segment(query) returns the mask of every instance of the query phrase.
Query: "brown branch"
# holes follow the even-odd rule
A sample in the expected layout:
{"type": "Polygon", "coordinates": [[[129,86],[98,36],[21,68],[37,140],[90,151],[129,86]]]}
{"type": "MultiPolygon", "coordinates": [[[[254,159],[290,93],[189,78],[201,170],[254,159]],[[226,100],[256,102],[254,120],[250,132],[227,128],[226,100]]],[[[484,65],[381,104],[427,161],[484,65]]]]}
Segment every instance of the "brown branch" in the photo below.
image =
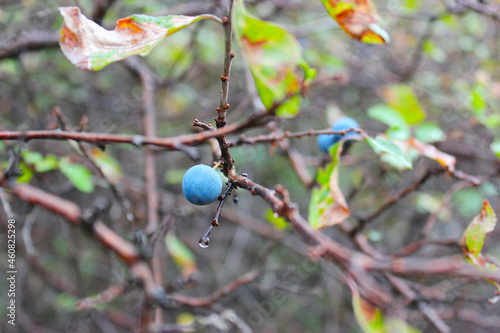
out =
{"type": "Polygon", "coordinates": [[[238,139],[228,142],[229,146],[239,146],[247,144],[250,145],[254,145],[258,143],[264,143],[268,142],[272,143],[276,142],[280,142],[286,139],[295,138],[301,138],[309,136],[315,136],[325,134],[330,134],[345,135],[350,132],[357,133],[361,135],[367,135],[362,129],[356,129],[352,128],[347,130],[337,131],[330,129],[318,130],[314,130],[304,131],[292,133],[288,131],[281,133],[273,133],[269,134],[261,135],[251,138],[247,138],[243,135],[238,138],[238,139]]]}
{"type": "Polygon", "coordinates": [[[224,296],[228,295],[238,288],[253,281],[258,277],[260,272],[257,268],[248,272],[242,276],[223,287],[215,292],[209,296],[199,298],[176,294],[170,296],[171,299],[185,305],[193,307],[208,307],[224,296]]]}
{"type": "Polygon", "coordinates": [[[21,53],[25,51],[34,51],[52,47],[58,47],[59,35],[57,32],[35,31],[30,31],[19,38],[0,50],[0,60],[10,58],[17,57],[21,53]]]}
{"type": "Polygon", "coordinates": [[[152,273],[147,264],[143,262],[140,254],[134,246],[113,231],[102,222],[98,220],[94,221],[86,221],[83,217],[80,208],[75,203],[46,192],[27,184],[13,183],[3,177],[0,178],[0,185],[11,192],[20,199],[29,203],[40,206],[63,217],[75,226],[81,227],[91,232],[102,244],[110,249],[120,257],[128,266],[132,276],[140,280],[148,300],[158,303],[161,307],[166,308],[170,306],[168,298],[161,286],[157,285],[154,281],[152,273]]]}
{"type": "Polygon", "coordinates": [[[121,295],[127,290],[128,284],[116,284],[118,285],[113,285],[97,295],[88,297],[82,299],[77,302],[76,307],[81,311],[92,309],[99,305],[106,304],[112,301],[116,298],[121,295]]]}
{"type": "MultiPolygon", "coordinates": [[[[220,104],[217,110],[218,114],[215,120],[217,129],[223,128],[226,124],[226,114],[227,110],[230,106],[228,102],[229,85],[231,65],[233,59],[235,55],[231,50],[232,32],[232,12],[234,0],[229,0],[228,6],[227,17],[223,17],[223,25],[225,32],[224,74],[221,76],[222,86],[220,93],[220,104]]],[[[233,162],[230,155],[229,148],[224,135],[216,137],[221,150],[222,164],[221,170],[228,178],[234,171],[233,162]]]]}
{"type": "Polygon", "coordinates": [[[278,191],[274,191],[254,182],[247,177],[237,176],[228,180],[237,186],[261,197],[271,208],[275,212],[286,219],[295,229],[303,239],[313,245],[309,254],[314,258],[322,257],[326,259],[331,259],[346,269],[351,266],[353,261],[357,261],[356,265],[367,271],[388,272],[404,275],[444,275],[466,277],[474,279],[487,278],[500,282],[500,272],[494,272],[478,269],[472,266],[460,255],[436,258],[420,258],[374,259],[362,253],[347,248],[327,236],[320,231],[313,228],[307,220],[302,217],[298,211],[296,204],[289,202],[287,197],[278,197],[278,191]]]}
{"type": "Polygon", "coordinates": [[[271,120],[273,116],[271,111],[266,113],[253,116],[240,123],[232,124],[216,130],[165,138],[159,137],[147,137],[139,135],[129,135],[85,132],[71,132],[55,130],[25,131],[0,131],[0,140],[17,140],[21,139],[26,141],[36,139],[70,140],[87,142],[97,144],[121,143],[128,144],[138,147],[150,145],[165,148],[172,150],[185,151],[187,145],[196,145],[204,142],[211,138],[232,133],[243,131],[243,130],[260,126],[271,120]]]}
{"type": "Polygon", "coordinates": [[[417,190],[432,176],[439,173],[444,172],[444,169],[437,169],[433,170],[427,170],[419,179],[399,193],[393,196],[388,200],[373,213],[366,217],[359,217],[358,220],[359,224],[351,230],[351,234],[355,234],[364,228],[368,224],[374,220],[387,210],[393,206],[398,202],[410,194],[417,190]]]}
{"type": "MultiPolygon", "coordinates": [[[[446,325],[435,311],[435,310],[428,306],[428,304],[420,300],[420,296],[411,288],[408,282],[390,273],[386,273],[384,274],[387,279],[398,292],[403,295],[406,300],[406,304],[410,304],[416,302],[419,308],[426,318],[439,332],[444,333],[450,332],[450,328],[446,325]]],[[[360,248],[363,251],[373,258],[383,260],[387,258],[377,251],[370,245],[366,236],[358,233],[355,236],[356,243],[360,248]]]]}
{"type": "Polygon", "coordinates": [[[95,5],[92,11],[92,15],[91,16],[93,21],[97,23],[97,24],[101,24],[101,22],[108,10],[113,4],[116,0],[97,0],[99,1],[94,1],[95,5]]]}
{"type": "Polygon", "coordinates": [[[420,239],[408,245],[401,250],[391,256],[395,258],[407,256],[415,252],[425,245],[437,245],[445,247],[449,247],[454,245],[459,246],[457,240],[453,239],[420,239]]]}
{"type": "MultiPolygon", "coordinates": [[[[155,96],[155,78],[144,62],[135,57],[127,60],[127,65],[139,75],[143,91],[143,127],[145,138],[156,137],[156,110],[154,98],[155,96]]],[[[145,160],[144,175],[146,183],[147,224],[145,230],[147,234],[151,234],[157,228],[159,219],[158,214],[159,197],[158,196],[156,174],[156,155],[152,147],[147,146],[145,149],[145,160]]]]}

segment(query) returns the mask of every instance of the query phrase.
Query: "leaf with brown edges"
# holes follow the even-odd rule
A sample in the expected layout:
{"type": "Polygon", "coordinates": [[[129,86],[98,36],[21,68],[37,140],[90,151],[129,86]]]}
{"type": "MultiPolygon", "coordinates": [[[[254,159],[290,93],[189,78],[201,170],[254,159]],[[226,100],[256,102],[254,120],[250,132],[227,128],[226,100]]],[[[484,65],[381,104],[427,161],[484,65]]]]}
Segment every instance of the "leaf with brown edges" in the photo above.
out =
{"type": "Polygon", "coordinates": [[[322,0],[328,12],[337,22],[342,30],[343,30],[352,38],[361,42],[379,44],[387,44],[390,42],[390,38],[387,32],[379,25],[379,18],[376,9],[373,5],[370,0],[322,0]]]}
{"type": "Polygon", "coordinates": [[[61,30],[60,47],[64,54],[75,66],[85,70],[100,70],[109,64],[134,55],[146,56],[160,42],[168,36],[199,20],[208,18],[212,19],[210,15],[188,16],[173,15],[160,17],[154,17],[143,15],[134,15],[118,20],[114,31],[107,30],[85,17],[78,7],[60,7],[59,10],[64,19],[64,24],[61,30]]]}

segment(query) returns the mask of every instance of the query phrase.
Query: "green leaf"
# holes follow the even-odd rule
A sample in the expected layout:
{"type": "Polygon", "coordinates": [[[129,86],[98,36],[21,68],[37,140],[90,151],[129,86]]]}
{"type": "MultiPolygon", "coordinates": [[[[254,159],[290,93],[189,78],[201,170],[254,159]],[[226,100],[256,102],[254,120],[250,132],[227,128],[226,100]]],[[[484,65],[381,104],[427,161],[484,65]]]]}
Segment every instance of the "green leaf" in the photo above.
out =
{"type": "MultiPolygon", "coordinates": [[[[474,218],[465,231],[462,237],[461,244],[462,250],[467,260],[475,266],[490,271],[495,272],[499,269],[494,264],[488,261],[481,251],[483,247],[486,234],[494,230],[497,221],[497,217],[490,204],[487,200],[484,200],[482,208],[479,215],[474,218]]],[[[495,280],[485,279],[494,284],[498,292],[500,292],[500,286],[495,280]]]]}
{"type": "Polygon", "coordinates": [[[473,89],[472,89],[470,98],[471,100],[471,105],[476,115],[480,115],[481,114],[486,110],[487,104],[487,90],[485,86],[477,84],[473,89]]]}
{"type": "Polygon", "coordinates": [[[22,175],[18,177],[17,176],[17,181],[23,183],[29,183],[31,180],[33,176],[33,170],[27,166],[24,162],[21,162],[19,165],[20,170],[21,168],[22,175]]]}
{"type": "Polygon", "coordinates": [[[23,152],[23,158],[26,163],[34,166],[36,172],[42,173],[51,171],[56,169],[58,165],[58,159],[52,155],[47,155],[45,158],[40,152],[29,151],[27,150],[23,152]]]}
{"type": "Polygon", "coordinates": [[[478,259],[484,243],[485,235],[494,230],[497,220],[496,215],[488,201],[485,200],[479,215],[476,216],[469,225],[463,234],[461,243],[463,251],[467,258],[474,260],[478,259]]]}
{"type": "Polygon", "coordinates": [[[277,103],[283,103],[276,109],[276,114],[282,118],[293,117],[298,113],[301,99],[298,95],[303,79],[310,80],[315,76],[315,71],[310,69],[306,62],[302,58],[302,50],[300,44],[294,36],[282,27],[276,24],[260,20],[247,12],[243,0],[238,0],[233,11],[234,35],[245,60],[248,65],[253,77],[261,100],[266,109],[270,109],[277,103]]]}
{"type": "Polygon", "coordinates": [[[92,181],[92,174],[87,168],[82,165],[70,163],[68,158],[62,158],[59,162],[58,168],[79,191],[86,193],[90,193],[94,191],[94,185],[92,181]]]}
{"type": "Polygon", "coordinates": [[[25,150],[22,155],[25,162],[29,164],[34,165],[39,162],[43,160],[44,158],[42,154],[38,152],[25,150]]]}
{"type": "Polygon", "coordinates": [[[45,160],[41,161],[35,165],[35,170],[40,173],[48,172],[57,169],[58,164],[60,160],[56,157],[52,155],[48,155],[43,159],[45,160]]]}
{"type": "Polygon", "coordinates": [[[399,318],[391,317],[385,317],[379,309],[362,298],[361,298],[357,292],[353,292],[352,304],[357,322],[365,333],[420,333],[420,331],[399,318]]]}
{"type": "Polygon", "coordinates": [[[407,169],[412,169],[412,162],[408,155],[403,152],[397,145],[388,139],[380,136],[373,138],[368,136],[367,140],[369,144],[375,152],[379,155],[388,154],[392,156],[394,161],[397,163],[400,168],[407,169]]]}
{"type": "Polygon", "coordinates": [[[317,181],[321,186],[313,189],[309,206],[309,212],[308,219],[310,223],[315,229],[319,229],[335,225],[341,223],[350,216],[350,211],[338,184],[338,168],[343,141],[339,141],[330,148],[330,153],[333,159],[331,163],[324,168],[326,169],[319,168],[317,176],[317,181]]]}
{"type": "Polygon", "coordinates": [[[386,31],[379,25],[379,20],[377,12],[370,0],[321,0],[326,8],[328,13],[336,20],[340,27],[347,35],[356,40],[366,43],[386,44],[390,42],[390,38],[386,31]]]}
{"type": "Polygon", "coordinates": [[[378,104],[371,107],[367,110],[367,114],[370,118],[378,120],[392,128],[397,128],[408,127],[408,124],[403,116],[398,111],[391,107],[387,105],[382,104],[378,104]]]}
{"type": "Polygon", "coordinates": [[[398,111],[391,107],[383,104],[379,104],[371,107],[367,110],[367,114],[370,118],[375,119],[389,126],[387,133],[389,137],[394,139],[403,140],[410,138],[410,129],[407,122],[402,115],[398,111]]]}
{"type": "Polygon", "coordinates": [[[386,332],[384,323],[384,319],[382,314],[380,310],[363,299],[357,294],[353,295],[352,302],[354,313],[358,323],[365,333],[381,333],[386,332]]]}
{"type": "Polygon", "coordinates": [[[420,333],[420,331],[407,323],[407,322],[398,318],[394,318],[390,317],[392,318],[385,318],[385,323],[386,331],[389,333],[420,333]]]}
{"type": "Polygon", "coordinates": [[[55,301],[55,303],[56,307],[60,309],[62,311],[69,312],[73,312],[77,311],[77,305],[78,299],[75,297],[67,293],[60,293],[56,296],[55,301]]]}
{"type": "Polygon", "coordinates": [[[197,269],[196,261],[195,257],[191,251],[172,233],[168,233],[164,240],[167,250],[174,261],[176,265],[182,269],[182,273],[184,277],[189,278],[197,269]]]}
{"type": "Polygon", "coordinates": [[[442,129],[441,129],[437,123],[427,122],[422,124],[417,127],[415,133],[415,137],[422,142],[428,143],[444,141],[446,139],[446,135],[442,129]]]}
{"type": "Polygon", "coordinates": [[[81,69],[90,70],[99,70],[111,63],[124,59],[133,55],[145,56],[166,37],[202,19],[212,19],[210,15],[190,16],[173,15],[158,17],[154,17],[143,15],[134,15],[118,20],[115,30],[111,31],[105,29],[85,17],[78,7],[60,7],[59,10],[64,19],[64,24],[61,31],[60,47],[64,54],[73,64],[81,69]]]}
{"type": "Polygon", "coordinates": [[[269,208],[266,211],[265,215],[265,219],[275,227],[279,230],[283,230],[287,228],[288,224],[284,218],[280,217],[269,208]]]}
{"type": "Polygon", "coordinates": [[[387,104],[401,113],[401,114],[408,124],[413,125],[422,121],[426,118],[426,113],[421,106],[413,90],[410,86],[403,84],[395,85],[386,86],[383,90],[383,95],[385,99],[387,104]]]}

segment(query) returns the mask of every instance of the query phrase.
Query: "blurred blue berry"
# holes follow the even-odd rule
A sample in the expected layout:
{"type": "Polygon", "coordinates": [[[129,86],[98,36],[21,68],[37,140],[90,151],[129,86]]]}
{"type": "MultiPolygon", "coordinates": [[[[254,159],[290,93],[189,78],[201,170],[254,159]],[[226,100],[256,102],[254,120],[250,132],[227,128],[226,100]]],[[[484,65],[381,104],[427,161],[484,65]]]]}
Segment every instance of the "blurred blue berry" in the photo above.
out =
{"type": "MultiPolygon", "coordinates": [[[[342,137],[342,135],[332,135],[322,134],[317,137],[317,143],[320,149],[325,152],[328,152],[330,147],[334,144],[338,142],[342,137]]],[[[359,125],[354,119],[347,117],[341,117],[332,125],[331,129],[335,131],[340,131],[347,130],[352,128],[359,129],[359,125]]],[[[358,134],[355,132],[348,132],[345,136],[355,136],[358,134]]]]}
{"type": "MultiPolygon", "coordinates": [[[[351,129],[351,128],[358,129],[360,128],[358,123],[353,119],[348,117],[340,117],[332,126],[332,130],[337,131],[341,131],[351,129]]],[[[334,138],[333,143],[335,143],[339,141],[342,137],[342,135],[335,135],[334,138]]],[[[349,132],[345,134],[347,135],[345,136],[355,136],[359,134],[355,132],[349,132]]]]}
{"type": "Polygon", "coordinates": [[[332,146],[334,142],[335,136],[335,135],[322,134],[317,137],[317,143],[320,149],[324,152],[328,152],[330,146],[332,146]]]}

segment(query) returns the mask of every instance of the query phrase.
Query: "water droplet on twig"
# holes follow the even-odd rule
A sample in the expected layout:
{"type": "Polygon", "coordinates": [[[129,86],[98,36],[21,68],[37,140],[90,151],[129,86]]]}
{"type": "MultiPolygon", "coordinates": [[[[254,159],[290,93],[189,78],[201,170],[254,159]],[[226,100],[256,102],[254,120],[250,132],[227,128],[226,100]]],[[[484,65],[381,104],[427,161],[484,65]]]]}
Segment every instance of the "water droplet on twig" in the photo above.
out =
{"type": "Polygon", "coordinates": [[[208,235],[207,237],[203,236],[202,236],[199,241],[199,246],[202,248],[208,248],[210,239],[209,239],[208,235]]]}

